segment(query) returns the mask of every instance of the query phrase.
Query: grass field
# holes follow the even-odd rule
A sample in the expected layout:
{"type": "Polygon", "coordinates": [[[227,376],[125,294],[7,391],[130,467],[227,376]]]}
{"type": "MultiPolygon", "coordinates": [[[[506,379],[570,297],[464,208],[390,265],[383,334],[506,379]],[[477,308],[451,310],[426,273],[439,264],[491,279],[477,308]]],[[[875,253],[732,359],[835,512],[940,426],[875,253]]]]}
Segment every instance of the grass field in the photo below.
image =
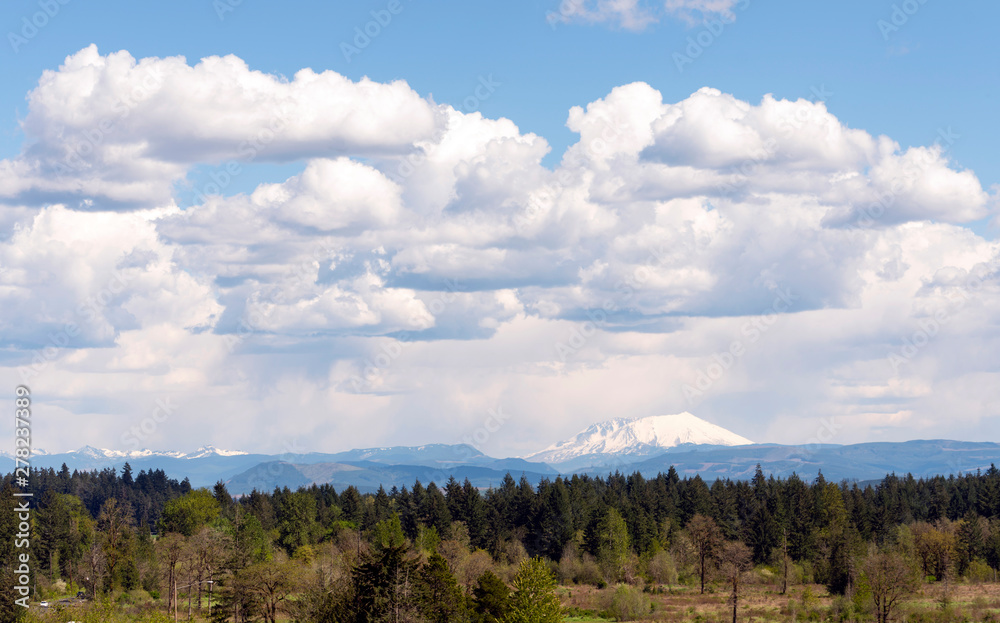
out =
{"type": "MultiPolygon", "coordinates": [[[[739,622],[808,621],[874,621],[870,603],[860,595],[857,599],[830,595],[823,586],[811,584],[790,587],[786,595],[781,595],[779,587],[768,585],[748,585],[739,607],[738,618],[739,622]]],[[[943,584],[926,584],[900,606],[898,620],[924,622],[1000,621],[1000,583],[952,584],[945,599],[943,584]]],[[[696,587],[681,586],[644,593],[650,604],[650,612],[645,618],[632,620],[665,621],[681,623],[729,623],[733,618],[727,595],[718,587],[709,588],[703,596],[696,587]]],[[[562,600],[570,615],[564,620],[579,622],[616,621],[611,612],[614,588],[597,589],[591,586],[560,587],[562,600]]]]}
{"type": "MultiPolygon", "coordinates": [[[[853,599],[830,595],[820,584],[794,585],[783,596],[777,586],[769,584],[749,584],[741,600],[738,615],[739,622],[857,622],[874,620],[870,605],[862,595],[853,599]]],[[[896,620],[917,623],[1000,622],[1000,583],[958,583],[946,587],[942,584],[926,584],[917,592],[909,596],[901,606],[896,620]]],[[[648,587],[641,593],[648,609],[643,615],[621,620],[666,621],[681,623],[731,623],[733,613],[721,585],[709,585],[704,595],[694,586],[648,587]]],[[[165,614],[155,599],[140,605],[87,604],[81,607],[40,609],[36,607],[30,609],[28,620],[47,623],[73,621],[84,623],[164,622],[174,620],[165,614]]],[[[558,591],[567,615],[564,621],[577,623],[617,621],[612,611],[616,587],[597,588],[589,585],[559,586],[558,591]]],[[[181,621],[187,620],[185,606],[179,611],[181,621]]],[[[208,619],[196,617],[192,620],[201,622],[208,619]]]]}

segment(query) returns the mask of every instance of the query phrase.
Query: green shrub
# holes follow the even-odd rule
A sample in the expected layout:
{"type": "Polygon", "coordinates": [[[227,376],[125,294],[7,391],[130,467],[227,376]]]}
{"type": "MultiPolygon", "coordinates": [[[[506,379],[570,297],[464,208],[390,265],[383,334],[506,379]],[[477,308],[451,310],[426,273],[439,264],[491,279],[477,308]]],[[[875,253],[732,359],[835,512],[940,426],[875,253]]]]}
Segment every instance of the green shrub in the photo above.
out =
{"type": "Polygon", "coordinates": [[[867,615],[871,614],[873,606],[871,588],[867,576],[862,573],[855,583],[852,596],[852,600],[854,609],[856,613],[867,615]]]}
{"type": "Polygon", "coordinates": [[[677,584],[678,580],[678,574],[675,563],[671,555],[667,552],[661,550],[652,556],[647,565],[647,574],[652,582],[659,584],[664,584],[668,585],[677,584]]]}
{"type": "Polygon", "coordinates": [[[615,619],[619,621],[632,621],[648,617],[651,611],[651,601],[642,591],[634,587],[626,585],[619,585],[615,591],[610,610],[615,619]]]}
{"type": "Polygon", "coordinates": [[[992,581],[994,573],[991,567],[982,560],[977,558],[970,563],[966,574],[968,579],[973,582],[980,583],[992,581]]]}

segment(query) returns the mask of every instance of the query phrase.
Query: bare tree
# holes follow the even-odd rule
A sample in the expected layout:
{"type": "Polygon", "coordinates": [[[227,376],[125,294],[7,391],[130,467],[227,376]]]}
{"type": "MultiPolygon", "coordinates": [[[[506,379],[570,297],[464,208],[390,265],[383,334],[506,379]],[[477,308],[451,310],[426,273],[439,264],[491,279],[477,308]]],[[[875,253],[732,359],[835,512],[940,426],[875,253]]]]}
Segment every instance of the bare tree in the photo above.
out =
{"type": "Polygon", "coordinates": [[[101,579],[105,570],[105,562],[104,551],[100,543],[95,540],[85,555],[86,573],[85,579],[91,597],[96,599],[98,593],[101,589],[101,579]]]}
{"type": "Polygon", "coordinates": [[[788,575],[790,560],[787,551],[787,531],[784,527],[782,530],[782,560],[783,566],[782,585],[781,594],[783,595],[787,593],[788,575]]]}
{"type": "Polygon", "coordinates": [[[167,611],[169,612],[176,606],[173,602],[175,590],[175,587],[178,583],[178,566],[181,560],[184,549],[184,537],[175,533],[170,533],[158,540],[157,546],[167,564],[167,578],[168,582],[167,591],[167,611]]]}
{"type": "Polygon", "coordinates": [[[729,541],[724,544],[719,552],[719,569],[730,590],[729,602],[732,606],[732,622],[737,623],[738,602],[745,573],[752,568],[752,552],[744,543],[737,541],[729,541]]]}
{"type": "Polygon", "coordinates": [[[687,529],[698,555],[700,580],[701,584],[701,593],[704,593],[706,576],[714,552],[721,540],[721,532],[713,519],[704,515],[696,514],[688,522],[687,529]]]}
{"type": "Polygon", "coordinates": [[[201,612],[204,586],[208,586],[210,595],[210,607],[211,605],[211,590],[214,585],[215,575],[223,559],[223,540],[218,530],[205,526],[192,539],[192,547],[194,551],[194,564],[196,572],[198,611],[201,612]]]}
{"type": "Polygon", "coordinates": [[[916,587],[917,583],[916,573],[897,552],[872,552],[867,556],[863,567],[870,586],[877,623],[888,623],[894,610],[902,598],[916,587]]]}

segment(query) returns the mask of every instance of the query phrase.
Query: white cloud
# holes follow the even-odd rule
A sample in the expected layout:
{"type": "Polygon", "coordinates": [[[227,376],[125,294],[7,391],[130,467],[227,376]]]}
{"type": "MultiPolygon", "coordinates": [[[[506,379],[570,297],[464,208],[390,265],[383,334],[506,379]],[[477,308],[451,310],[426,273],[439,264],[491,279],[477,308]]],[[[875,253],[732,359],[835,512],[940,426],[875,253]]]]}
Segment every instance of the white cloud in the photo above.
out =
{"type": "Polygon", "coordinates": [[[37,141],[3,167],[18,199],[62,192],[93,199],[82,211],[59,205],[9,208],[4,217],[15,229],[0,245],[0,301],[4,305],[5,371],[53,397],[48,445],[111,445],[164,394],[185,405],[148,445],[183,447],[193,425],[215,444],[281,451],[283,438],[326,449],[373,444],[463,440],[498,405],[514,415],[485,445],[499,454],[531,451],[600,418],[689,410],[753,438],[795,443],[815,434],[816,419],[837,414],[848,422],[835,441],[950,434],[938,419],[948,396],[978,430],[1000,431],[1000,422],[987,407],[1000,339],[991,320],[1000,311],[999,248],[962,225],[994,214],[997,196],[984,190],[973,172],[954,169],[941,145],[902,149],[891,138],[848,127],[821,103],[765,97],[755,104],[707,87],[674,104],[644,82],[625,85],[567,114],[567,126],[580,136],[552,171],[540,164],[550,145],[507,119],[489,119],[423,100],[404,84],[352,83],[333,73],[300,72],[291,82],[252,71],[234,57],[208,59],[191,68],[183,59],[134,59],[125,52],[101,57],[90,47],[45,76],[32,95],[25,133],[37,141]],[[243,194],[219,194],[184,210],[174,207],[170,189],[196,163],[238,157],[240,137],[263,128],[271,104],[298,111],[267,157],[304,162],[301,173],[243,194]],[[31,173],[60,159],[64,138],[98,120],[154,66],[163,80],[93,151],[87,167],[62,188],[31,173]],[[913,357],[894,367],[888,358],[943,310],[948,317],[913,357]],[[745,353],[695,397],[685,390],[737,341],[745,353]],[[273,413],[293,406],[290,434],[273,424],[273,413]],[[319,121],[320,102],[340,101],[333,114],[319,121]],[[73,340],[61,344],[67,322],[81,326],[73,340]],[[160,207],[121,212],[122,202],[160,207]],[[781,295],[788,305],[771,316],[781,295]]]}
{"type": "Polygon", "coordinates": [[[693,24],[695,15],[704,17],[716,15],[720,15],[728,18],[732,16],[734,7],[746,8],[751,0],[665,0],[664,5],[667,11],[693,24]]]}
{"type": "Polygon", "coordinates": [[[387,225],[402,218],[401,189],[377,170],[346,158],[334,160],[315,160],[310,162],[303,173],[281,184],[262,185],[251,196],[252,202],[275,211],[275,221],[300,225],[322,231],[328,231],[351,227],[365,228],[387,225]]]}
{"type": "Polygon", "coordinates": [[[645,0],[564,0],[559,3],[558,10],[550,12],[548,16],[549,22],[559,21],[563,22],[602,23],[607,23],[626,30],[641,31],[649,25],[658,21],[654,8],[649,6],[645,0]]]}
{"type": "Polygon", "coordinates": [[[550,12],[547,18],[550,23],[559,22],[593,24],[607,24],[617,28],[633,31],[641,31],[660,20],[664,13],[677,17],[690,24],[696,23],[696,18],[705,18],[721,16],[729,20],[733,15],[733,8],[737,6],[744,8],[749,4],[749,0],[663,0],[662,5],[659,1],[649,0],[561,0],[557,9],[550,12]]]}
{"type": "Polygon", "coordinates": [[[318,156],[399,154],[413,151],[415,142],[435,137],[442,121],[436,106],[420,97],[405,82],[377,83],[365,78],[356,83],[334,72],[302,69],[291,80],[252,70],[237,56],[208,57],[191,67],[183,57],[135,59],[126,51],[101,56],[93,45],[69,56],[59,69],[46,71],[28,98],[28,113],[21,124],[29,145],[18,158],[0,162],[3,197],[18,197],[91,199],[119,203],[126,207],[168,201],[172,186],[196,163],[216,163],[232,159],[286,161],[318,156]]]}

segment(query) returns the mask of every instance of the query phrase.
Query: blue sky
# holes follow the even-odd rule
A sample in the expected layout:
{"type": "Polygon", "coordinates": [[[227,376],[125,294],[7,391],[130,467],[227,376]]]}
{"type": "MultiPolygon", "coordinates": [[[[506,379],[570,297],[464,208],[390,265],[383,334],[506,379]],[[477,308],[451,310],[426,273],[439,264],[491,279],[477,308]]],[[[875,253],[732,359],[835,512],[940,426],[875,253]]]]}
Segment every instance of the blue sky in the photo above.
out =
{"type": "Polygon", "coordinates": [[[992,31],[1000,6],[981,2],[779,2],[711,0],[429,3],[407,0],[350,59],[343,50],[393,2],[171,3],[5,2],[0,17],[8,44],[0,49],[0,173],[5,249],[0,255],[10,317],[0,326],[11,379],[53,342],[58,348],[31,377],[49,397],[52,418],[91,417],[88,434],[65,424],[50,430],[52,448],[71,447],[79,440],[106,447],[126,445],[165,393],[190,406],[139,439],[143,445],[185,449],[184,425],[210,420],[200,444],[280,451],[282,434],[265,440],[232,432],[237,410],[259,426],[290,400],[301,404],[297,433],[328,449],[395,443],[459,440],[500,404],[518,415],[482,447],[495,454],[526,453],[602,419],[688,410],[749,437],[790,443],[809,439],[823,417],[842,416],[841,442],[958,435],[942,422],[949,399],[967,414],[964,438],[1000,434],[995,391],[996,359],[974,347],[995,340],[994,300],[980,293],[958,308],[972,275],[995,287],[1000,78],[1000,44],[992,31]],[[691,391],[747,323],[767,313],[781,288],[795,293],[795,304],[708,390],[691,391]],[[316,116],[311,125],[286,119],[277,139],[245,158],[238,146],[272,104],[316,116]],[[68,181],[51,182],[51,169],[102,117],[116,124],[68,181]],[[141,81],[140,67],[159,67],[164,76],[125,117],[106,107],[141,81]],[[627,295],[619,283],[643,272],[656,243],[680,250],[627,295]],[[848,229],[900,175],[907,180],[872,226],[848,229]],[[613,158],[592,147],[609,118],[628,126],[613,132],[613,158]],[[923,331],[933,338],[901,367],[892,357],[923,331]],[[239,166],[214,199],[199,196],[229,163],[239,166]],[[433,163],[400,180],[400,163],[417,152],[433,163]],[[609,300],[614,310],[592,337],[585,320],[609,300]],[[122,291],[101,299],[115,270],[133,271],[122,291]],[[313,92],[294,76],[307,67],[331,90],[313,92]],[[621,405],[593,399],[624,385],[633,396],[621,405]],[[85,327],[64,346],[51,337],[69,322],[85,327]],[[110,396],[90,388],[97,378],[129,390],[110,396]],[[565,346],[576,330],[588,334],[567,362],[565,346]],[[61,250],[23,260],[29,243],[61,250]],[[936,313],[957,333],[926,329],[936,313]],[[265,317],[244,335],[239,328],[254,312],[265,317]],[[327,110],[341,99],[348,110],[340,118],[327,110]],[[720,179],[733,181],[738,190],[718,194],[720,179]],[[202,58],[230,56],[239,61],[199,64],[202,58]],[[798,377],[794,395],[779,396],[798,377]]]}

